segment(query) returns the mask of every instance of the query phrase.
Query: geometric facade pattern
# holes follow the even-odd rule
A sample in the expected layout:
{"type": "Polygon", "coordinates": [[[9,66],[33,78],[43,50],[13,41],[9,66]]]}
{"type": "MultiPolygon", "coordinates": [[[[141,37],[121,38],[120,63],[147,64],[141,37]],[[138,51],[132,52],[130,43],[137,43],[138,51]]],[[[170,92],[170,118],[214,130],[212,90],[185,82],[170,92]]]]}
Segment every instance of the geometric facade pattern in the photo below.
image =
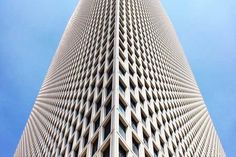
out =
{"type": "Polygon", "coordinates": [[[159,0],[80,0],[79,4],[75,10],[67,26],[58,48],[35,103],[15,153],[15,157],[118,157],[221,157],[225,156],[223,149],[188,63],[171,23],[161,5],[159,0]]]}

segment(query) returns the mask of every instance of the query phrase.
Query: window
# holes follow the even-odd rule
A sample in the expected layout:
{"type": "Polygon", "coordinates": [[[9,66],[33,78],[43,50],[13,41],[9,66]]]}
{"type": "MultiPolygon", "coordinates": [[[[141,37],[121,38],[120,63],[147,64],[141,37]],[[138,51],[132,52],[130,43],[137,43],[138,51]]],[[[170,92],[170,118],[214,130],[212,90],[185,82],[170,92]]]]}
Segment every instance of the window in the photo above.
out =
{"type": "Polygon", "coordinates": [[[94,125],[94,131],[95,133],[98,128],[100,124],[100,117],[99,117],[95,120],[94,125]]]}
{"type": "Polygon", "coordinates": [[[163,139],[159,136],[160,140],[160,143],[163,148],[164,148],[165,143],[164,143],[163,139]]]}
{"type": "Polygon", "coordinates": [[[120,119],[119,121],[119,132],[124,139],[126,138],[126,127],[120,119]]]}
{"type": "Polygon", "coordinates": [[[119,157],[126,157],[127,152],[126,152],[124,148],[119,144],[119,157]]]}
{"type": "Polygon", "coordinates": [[[93,79],[96,75],[97,73],[97,68],[96,68],[93,73],[92,75],[93,79]]]}
{"type": "MultiPolygon", "coordinates": [[[[82,154],[81,157],[86,157],[87,155],[85,150],[85,153],[82,154]]],[[[64,154],[61,156],[66,156],[64,154]]]]}
{"type": "Polygon", "coordinates": [[[143,96],[139,93],[139,97],[141,105],[144,105],[145,100],[144,100],[143,96]]]}
{"type": "Polygon", "coordinates": [[[100,109],[101,105],[101,96],[96,102],[96,111],[98,111],[100,109]]]}
{"type": "Polygon", "coordinates": [[[154,150],[154,157],[158,157],[158,151],[154,146],[153,152],[154,150]]]}
{"type": "Polygon", "coordinates": [[[82,121],[84,117],[84,111],[85,113],[84,109],[82,112],[81,110],[80,119],[82,121]]]}
{"type": "Polygon", "coordinates": [[[92,95],[89,100],[89,106],[92,106],[93,102],[94,96],[92,95]]]}
{"type": "Polygon", "coordinates": [[[87,127],[90,123],[91,117],[91,111],[87,116],[87,127]]]}
{"type": "Polygon", "coordinates": [[[173,155],[169,149],[168,150],[169,157],[173,157],[173,155]]]}
{"type": "Polygon", "coordinates": [[[150,156],[146,151],[145,149],[145,157],[150,157],[150,156]]]}
{"type": "Polygon", "coordinates": [[[104,73],[104,66],[100,69],[99,74],[99,78],[101,78],[104,73]]]}
{"type": "Polygon", "coordinates": [[[152,137],[155,138],[155,134],[156,130],[152,124],[151,125],[151,129],[152,137]]]}
{"type": "Polygon", "coordinates": [[[110,81],[106,87],[106,92],[107,96],[111,93],[112,89],[112,81],[110,81]]]}
{"type": "Polygon", "coordinates": [[[134,75],[134,71],[130,65],[129,68],[129,72],[132,77],[134,75]]]}
{"type": "Polygon", "coordinates": [[[101,81],[98,86],[98,92],[99,94],[102,89],[103,87],[103,82],[101,81]]]}
{"type": "Polygon", "coordinates": [[[101,156],[106,157],[110,157],[110,148],[108,144],[107,148],[105,148],[104,152],[103,150],[103,155],[101,156]]]}
{"type": "Polygon", "coordinates": [[[79,145],[74,151],[75,156],[78,156],[79,154],[79,145]]]}
{"type": "Polygon", "coordinates": [[[147,101],[150,102],[151,101],[151,97],[148,93],[147,91],[146,93],[147,101]]]}
{"type": "Polygon", "coordinates": [[[119,71],[122,76],[125,76],[126,71],[125,70],[121,64],[119,66],[119,71]]]}
{"type": "Polygon", "coordinates": [[[109,99],[106,105],[105,106],[105,113],[106,115],[110,112],[111,108],[112,99],[109,99]]]}
{"type": "Polygon", "coordinates": [[[124,52],[119,51],[119,55],[123,62],[124,62],[126,58],[125,57],[123,53],[124,52]]]}
{"type": "Polygon", "coordinates": [[[155,109],[154,107],[156,114],[158,114],[158,109],[155,103],[155,109]]]}
{"type": "Polygon", "coordinates": [[[121,93],[125,95],[126,86],[125,85],[121,80],[120,78],[119,85],[119,89],[121,93]]]}
{"type": "Polygon", "coordinates": [[[146,146],[148,147],[148,138],[149,138],[147,134],[143,131],[143,140],[146,146]]]}
{"type": "Polygon", "coordinates": [[[98,139],[97,137],[95,141],[94,139],[94,142],[92,144],[92,157],[94,155],[98,148],[98,139]]]}
{"type": "Polygon", "coordinates": [[[102,65],[105,61],[105,56],[104,54],[100,61],[100,65],[102,65]]]}
{"type": "MultiPolygon", "coordinates": [[[[142,75],[139,69],[140,68],[136,68],[137,74],[140,79],[142,75]]],[[[137,63],[139,63],[137,59],[136,62],[137,63]]],[[[139,88],[142,89],[142,88],[143,87],[139,88]]],[[[139,67],[139,66],[138,65],[138,67],[139,67]]]]}
{"type": "MultiPolygon", "coordinates": [[[[83,102],[86,103],[88,94],[87,95],[87,91],[83,98],[83,102]]],[[[86,86],[85,88],[87,89],[86,86]]]]}
{"type": "Polygon", "coordinates": [[[162,115],[162,121],[165,126],[166,121],[164,117],[162,115]]]}
{"type": "Polygon", "coordinates": [[[72,130],[73,133],[76,127],[76,123],[75,122],[72,126],[71,130],[72,130]]]}
{"type": "Polygon", "coordinates": [[[153,114],[153,112],[149,107],[149,111],[148,109],[150,117],[152,118],[153,114]]]}
{"type": "Polygon", "coordinates": [[[166,131],[164,131],[166,140],[168,141],[169,137],[169,136],[166,131]]]}
{"type": "Polygon", "coordinates": [[[91,91],[93,91],[95,87],[95,80],[91,85],[91,91]]]}
{"type": "Polygon", "coordinates": [[[161,123],[157,118],[156,120],[159,131],[161,128],[161,123]]]}
{"type": "Polygon", "coordinates": [[[141,110],[141,118],[142,122],[146,127],[146,120],[147,116],[145,114],[143,110],[141,110]]]}
{"type": "Polygon", "coordinates": [[[68,145],[69,149],[69,152],[71,152],[72,146],[73,141],[71,140],[68,145]]]}
{"type": "Polygon", "coordinates": [[[131,79],[130,80],[130,88],[133,92],[135,89],[135,85],[131,79]]]}
{"type": "Polygon", "coordinates": [[[137,102],[136,101],[133,97],[132,95],[130,98],[130,103],[133,110],[136,111],[136,106],[137,102]]]}
{"type": "MultiPolygon", "coordinates": [[[[128,55],[128,59],[131,65],[133,65],[134,62],[130,55],[128,55]]],[[[133,74],[133,70],[130,69],[131,76],[133,74]],[[132,73],[131,74],[131,72],[132,72],[132,73]]]]}
{"type": "Polygon", "coordinates": [[[133,137],[132,140],[132,148],[134,152],[138,157],[139,155],[139,144],[133,137]]]}
{"type": "Polygon", "coordinates": [[[138,80],[138,85],[139,89],[143,90],[142,89],[143,85],[142,85],[141,81],[138,80]]]}
{"type": "Polygon", "coordinates": [[[89,136],[88,132],[85,136],[84,134],[84,146],[86,146],[88,142],[88,134],[89,136]]]}
{"type": "Polygon", "coordinates": [[[120,97],[119,104],[119,109],[121,113],[125,114],[126,106],[121,99],[120,97]]]}
{"type": "Polygon", "coordinates": [[[131,119],[132,127],[137,133],[137,127],[138,123],[137,122],[132,116],[131,119]]]}
{"type": "Polygon", "coordinates": [[[111,127],[110,129],[111,125],[110,123],[112,122],[110,120],[105,124],[104,129],[104,139],[106,139],[109,134],[111,130],[111,127]]]}
{"type": "Polygon", "coordinates": [[[108,63],[110,64],[112,62],[113,58],[113,53],[111,53],[111,54],[108,58],[108,63]]]}
{"type": "Polygon", "coordinates": [[[81,136],[82,130],[82,127],[80,127],[78,131],[78,140],[81,136]]]}
{"type": "Polygon", "coordinates": [[[113,68],[109,68],[107,72],[107,78],[109,79],[111,76],[113,72],[113,68]]]}

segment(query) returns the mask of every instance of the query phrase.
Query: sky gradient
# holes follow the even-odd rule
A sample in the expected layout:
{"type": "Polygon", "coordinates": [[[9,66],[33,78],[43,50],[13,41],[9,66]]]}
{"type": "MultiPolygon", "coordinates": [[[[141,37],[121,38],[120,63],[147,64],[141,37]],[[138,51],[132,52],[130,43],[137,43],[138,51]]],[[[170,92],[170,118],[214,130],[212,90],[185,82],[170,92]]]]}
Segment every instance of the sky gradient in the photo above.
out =
{"type": "MultiPolygon", "coordinates": [[[[5,1],[0,0],[0,32],[1,36],[0,41],[0,140],[0,157],[11,157],[15,150],[39,90],[51,61],[67,23],[77,3],[77,0],[62,0],[58,1],[54,0],[43,0],[39,1],[35,0],[24,0],[20,1],[10,0],[5,1]]],[[[236,74],[235,70],[236,66],[236,2],[232,0],[227,0],[223,1],[217,0],[194,0],[190,1],[184,0],[180,1],[166,0],[161,0],[175,28],[190,64],[211,116],[226,153],[228,157],[236,157],[236,151],[235,143],[236,139],[236,107],[235,103],[236,93],[236,74]]]]}

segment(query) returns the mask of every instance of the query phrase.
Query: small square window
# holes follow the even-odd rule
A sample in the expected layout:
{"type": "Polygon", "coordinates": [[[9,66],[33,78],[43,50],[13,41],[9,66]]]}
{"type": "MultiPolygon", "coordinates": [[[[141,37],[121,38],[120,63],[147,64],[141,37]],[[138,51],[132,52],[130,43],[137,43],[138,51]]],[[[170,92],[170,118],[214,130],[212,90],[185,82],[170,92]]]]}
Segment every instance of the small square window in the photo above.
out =
{"type": "Polygon", "coordinates": [[[147,117],[144,112],[145,111],[141,110],[141,118],[142,122],[146,127],[146,121],[147,117]]]}
{"type": "Polygon", "coordinates": [[[108,79],[112,76],[113,70],[112,66],[111,68],[108,69],[107,73],[107,77],[108,79]]]}
{"type": "Polygon", "coordinates": [[[85,136],[84,134],[84,148],[87,144],[88,142],[88,138],[89,134],[88,132],[85,136]]]}
{"type": "Polygon", "coordinates": [[[110,157],[110,146],[108,145],[106,149],[105,147],[105,149],[102,153],[102,157],[110,157]]]}
{"type": "Polygon", "coordinates": [[[130,104],[133,110],[136,111],[136,107],[137,103],[133,96],[131,96],[130,99],[130,104]]]}
{"type": "Polygon", "coordinates": [[[165,143],[161,137],[159,135],[161,147],[164,148],[165,143]]]}
{"type": "Polygon", "coordinates": [[[132,141],[133,145],[132,143],[132,148],[134,152],[138,157],[139,155],[139,143],[133,138],[132,137],[132,141]]]}
{"type": "Polygon", "coordinates": [[[84,117],[85,110],[83,110],[82,112],[81,110],[80,117],[81,122],[82,121],[84,117]]]}
{"type": "Polygon", "coordinates": [[[93,91],[95,87],[95,83],[94,81],[91,85],[91,91],[93,91]]]}
{"type": "Polygon", "coordinates": [[[96,131],[100,125],[100,117],[99,117],[95,120],[94,125],[94,132],[96,132],[96,131]]]}
{"type": "Polygon", "coordinates": [[[156,120],[158,129],[160,130],[161,128],[161,123],[157,118],[156,120]]]}
{"type": "Polygon", "coordinates": [[[119,121],[119,132],[124,139],[126,138],[126,127],[120,119],[119,121]]]}
{"type": "Polygon", "coordinates": [[[147,134],[143,131],[143,140],[146,146],[148,147],[148,140],[149,138],[147,134]]]}
{"type": "Polygon", "coordinates": [[[149,111],[148,109],[150,117],[152,118],[153,114],[153,112],[149,107],[149,111]]]}
{"type": "Polygon", "coordinates": [[[100,108],[102,103],[102,100],[100,96],[99,98],[96,102],[96,110],[97,112],[100,108]]]}
{"type": "Polygon", "coordinates": [[[78,137],[77,135],[78,139],[80,139],[82,131],[82,127],[81,126],[78,130],[78,137]]]}
{"type": "Polygon", "coordinates": [[[108,58],[108,63],[110,64],[112,62],[113,58],[113,53],[111,53],[111,54],[108,58]]]}
{"type": "Polygon", "coordinates": [[[111,93],[112,89],[112,81],[110,81],[106,87],[106,92],[107,96],[111,93]]]}
{"type": "Polygon", "coordinates": [[[132,127],[137,133],[137,128],[138,124],[136,120],[132,117],[131,118],[132,127]]]}
{"type": "Polygon", "coordinates": [[[119,109],[121,113],[125,114],[126,109],[126,105],[124,103],[121,99],[120,97],[119,104],[119,109]]]}
{"type": "Polygon", "coordinates": [[[98,86],[98,93],[100,93],[103,87],[103,82],[101,82],[98,86]]]}
{"type": "Polygon", "coordinates": [[[79,154],[79,146],[74,150],[74,154],[76,154],[73,156],[78,156],[79,154]]]}
{"type": "Polygon", "coordinates": [[[109,134],[111,130],[111,121],[110,120],[105,124],[104,129],[104,139],[106,139],[109,134]]]}
{"type": "Polygon", "coordinates": [[[131,79],[130,80],[130,89],[133,91],[135,91],[135,85],[131,79]]]}
{"type": "Polygon", "coordinates": [[[130,65],[129,68],[129,72],[131,76],[134,76],[134,71],[131,67],[130,65]]]}
{"type": "Polygon", "coordinates": [[[119,85],[119,89],[121,93],[125,95],[126,86],[125,85],[123,82],[123,80],[122,82],[120,78],[119,85]]]}
{"type": "Polygon", "coordinates": [[[105,114],[107,115],[110,111],[111,109],[112,99],[109,99],[105,106],[105,114]]]}
{"type": "Polygon", "coordinates": [[[139,97],[141,105],[144,105],[145,100],[144,99],[142,95],[140,94],[142,93],[139,93],[139,97]]]}
{"type": "Polygon", "coordinates": [[[126,72],[122,65],[121,66],[121,62],[119,66],[119,71],[122,76],[125,76],[126,72]]]}
{"type": "Polygon", "coordinates": [[[119,157],[126,157],[127,155],[127,153],[125,149],[119,144],[119,157]]]}
{"type": "Polygon", "coordinates": [[[158,151],[154,146],[153,152],[154,150],[154,157],[158,157],[158,151]]]}
{"type": "Polygon", "coordinates": [[[97,137],[95,141],[94,139],[94,142],[92,144],[92,156],[95,154],[98,148],[98,139],[97,137]]]}
{"type": "Polygon", "coordinates": [[[91,119],[91,111],[87,116],[87,127],[90,123],[91,119]]]}
{"type": "Polygon", "coordinates": [[[151,129],[152,137],[155,138],[155,136],[156,130],[152,124],[151,125],[151,129]]]}

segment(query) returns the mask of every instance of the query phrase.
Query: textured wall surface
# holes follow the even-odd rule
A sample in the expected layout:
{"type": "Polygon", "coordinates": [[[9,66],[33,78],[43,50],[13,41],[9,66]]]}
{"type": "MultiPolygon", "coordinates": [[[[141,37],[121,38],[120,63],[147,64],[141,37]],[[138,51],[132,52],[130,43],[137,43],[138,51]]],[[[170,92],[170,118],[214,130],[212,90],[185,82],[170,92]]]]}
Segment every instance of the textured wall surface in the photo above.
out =
{"type": "Polygon", "coordinates": [[[170,157],[174,156],[179,157],[225,157],[224,152],[195,80],[183,51],[179,43],[174,30],[161,5],[158,0],[81,0],[69,22],[40,91],[16,151],[15,157],[48,156],[69,156],[73,157],[108,156],[126,156],[155,157],[159,156],[170,157]]]}

